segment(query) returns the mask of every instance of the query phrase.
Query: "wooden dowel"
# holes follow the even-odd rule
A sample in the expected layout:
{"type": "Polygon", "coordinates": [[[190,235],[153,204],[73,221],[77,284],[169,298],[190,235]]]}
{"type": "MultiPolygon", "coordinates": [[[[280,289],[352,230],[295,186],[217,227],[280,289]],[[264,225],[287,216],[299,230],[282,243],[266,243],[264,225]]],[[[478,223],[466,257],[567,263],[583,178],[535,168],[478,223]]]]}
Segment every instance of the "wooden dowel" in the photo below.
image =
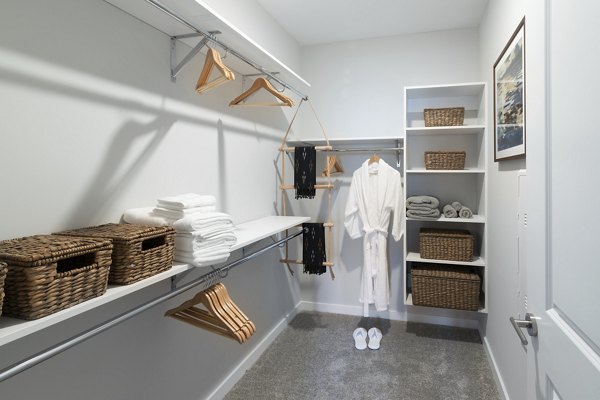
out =
{"type": "MultiPolygon", "coordinates": [[[[316,184],[315,187],[315,189],[333,189],[335,186],[332,184],[316,184]]],[[[281,190],[284,190],[295,189],[294,185],[292,184],[281,184],[280,187],[281,190]]]]}
{"type": "Polygon", "coordinates": [[[332,222],[327,222],[322,224],[324,225],[322,226],[327,227],[333,227],[334,225],[334,223],[332,222]]]}
{"type": "MultiPolygon", "coordinates": [[[[302,260],[294,260],[284,259],[280,259],[281,264],[282,263],[289,264],[304,264],[302,260]]],[[[322,265],[331,267],[335,264],[334,263],[330,262],[323,262],[322,265]]]]}

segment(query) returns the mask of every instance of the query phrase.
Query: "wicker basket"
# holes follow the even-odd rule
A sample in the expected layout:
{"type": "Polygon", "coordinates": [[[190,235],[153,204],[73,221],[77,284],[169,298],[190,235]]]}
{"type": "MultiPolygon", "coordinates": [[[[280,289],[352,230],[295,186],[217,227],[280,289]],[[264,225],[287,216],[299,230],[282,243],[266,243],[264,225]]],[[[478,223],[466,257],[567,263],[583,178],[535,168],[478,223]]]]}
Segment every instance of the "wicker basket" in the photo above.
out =
{"type": "Polygon", "coordinates": [[[474,237],[468,231],[462,230],[446,230],[426,228],[421,228],[419,235],[419,249],[421,258],[471,262],[473,257],[473,249],[474,237]]]}
{"type": "Polygon", "coordinates": [[[447,126],[459,126],[463,125],[464,121],[464,107],[456,107],[454,108],[444,108],[428,109],[424,109],[424,118],[426,127],[447,126]]]}
{"type": "Polygon", "coordinates": [[[425,166],[426,170],[463,170],[465,166],[466,152],[464,151],[425,151],[424,156],[425,166]]]}
{"type": "Polygon", "coordinates": [[[78,229],[56,233],[60,235],[85,236],[111,239],[113,244],[112,262],[109,279],[109,283],[120,284],[131,284],[172,268],[174,245],[174,229],[170,227],[157,227],[129,224],[106,224],[98,226],[78,229]]]}
{"type": "Polygon", "coordinates": [[[106,291],[111,259],[112,245],[110,240],[98,239],[63,237],[48,235],[39,235],[0,242],[0,260],[8,265],[4,289],[6,296],[4,300],[3,311],[5,315],[31,320],[43,317],[85,301],[102,295],[106,291]]]}
{"type": "Polygon", "coordinates": [[[4,283],[8,268],[7,269],[7,264],[5,263],[0,262],[0,316],[2,313],[2,307],[4,296],[4,283]]]}
{"type": "Polygon", "coordinates": [[[481,279],[477,273],[471,268],[444,266],[421,266],[412,268],[412,296],[413,304],[416,305],[474,311],[478,311],[481,283],[481,279]]]}

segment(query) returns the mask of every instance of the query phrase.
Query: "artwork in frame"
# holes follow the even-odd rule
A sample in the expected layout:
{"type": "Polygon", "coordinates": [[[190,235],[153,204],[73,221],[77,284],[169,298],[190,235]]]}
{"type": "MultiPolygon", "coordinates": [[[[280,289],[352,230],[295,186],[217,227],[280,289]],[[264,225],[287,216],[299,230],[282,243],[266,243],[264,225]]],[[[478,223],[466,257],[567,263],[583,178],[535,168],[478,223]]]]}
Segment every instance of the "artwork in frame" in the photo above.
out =
{"type": "Polygon", "coordinates": [[[498,161],[520,157],[524,157],[526,153],[525,97],[525,19],[524,17],[493,66],[494,92],[494,161],[498,161]]]}

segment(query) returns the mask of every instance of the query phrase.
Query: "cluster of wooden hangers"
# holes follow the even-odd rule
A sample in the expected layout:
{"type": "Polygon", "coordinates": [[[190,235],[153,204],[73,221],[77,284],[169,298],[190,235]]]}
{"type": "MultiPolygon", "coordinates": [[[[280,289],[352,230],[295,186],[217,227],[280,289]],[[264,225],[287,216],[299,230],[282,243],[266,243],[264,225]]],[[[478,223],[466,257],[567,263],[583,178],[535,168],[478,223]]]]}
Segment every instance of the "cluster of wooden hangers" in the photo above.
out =
{"type": "Polygon", "coordinates": [[[183,303],[179,306],[166,312],[165,315],[237,341],[242,344],[256,331],[256,327],[231,299],[224,285],[219,282],[198,293],[191,299],[183,303]],[[203,305],[206,309],[199,308],[197,305],[203,305]]]}
{"type": "MultiPolygon", "coordinates": [[[[229,103],[230,106],[286,106],[290,107],[294,105],[293,100],[277,91],[265,78],[259,77],[253,82],[252,86],[229,103]],[[247,101],[249,97],[262,89],[270,93],[280,101],[278,102],[257,102],[251,103],[247,101]]],[[[206,56],[205,63],[196,85],[196,93],[201,94],[224,83],[235,79],[234,73],[224,64],[218,51],[214,50],[213,48],[209,48],[206,56]],[[209,82],[210,75],[214,69],[219,73],[218,77],[209,82]]]]}

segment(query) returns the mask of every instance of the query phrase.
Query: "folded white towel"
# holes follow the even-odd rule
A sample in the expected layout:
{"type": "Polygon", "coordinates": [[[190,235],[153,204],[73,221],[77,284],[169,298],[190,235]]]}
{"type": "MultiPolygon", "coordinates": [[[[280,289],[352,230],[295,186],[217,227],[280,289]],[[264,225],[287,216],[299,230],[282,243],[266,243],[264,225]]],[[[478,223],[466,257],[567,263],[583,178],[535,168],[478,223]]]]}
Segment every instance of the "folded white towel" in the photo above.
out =
{"type": "Polygon", "coordinates": [[[179,262],[183,262],[197,267],[209,266],[209,265],[222,263],[226,261],[229,257],[229,253],[225,255],[220,255],[209,257],[189,257],[182,255],[174,255],[174,260],[179,262]]]}
{"type": "Polygon", "coordinates": [[[167,208],[178,210],[189,208],[207,206],[212,206],[216,205],[216,198],[211,195],[201,195],[193,193],[188,193],[179,195],[164,197],[157,200],[158,205],[167,208]]]}
{"type": "Polygon", "coordinates": [[[191,252],[187,251],[181,251],[176,249],[174,252],[178,257],[184,257],[189,259],[208,258],[206,257],[224,256],[229,255],[230,251],[228,246],[227,248],[209,249],[198,251],[191,252]]]}
{"type": "Polygon", "coordinates": [[[204,250],[208,249],[221,248],[226,248],[228,251],[235,243],[237,238],[224,238],[218,239],[200,240],[196,240],[184,237],[179,236],[175,236],[174,245],[175,245],[175,249],[183,251],[190,251],[195,252],[204,250]]]}
{"type": "Polygon", "coordinates": [[[153,211],[156,215],[162,216],[168,218],[176,219],[180,219],[190,215],[194,215],[199,213],[203,213],[214,212],[217,208],[214,206],[204,206],[200,207],[196,207],[180,210],[179,211],[167,209],[162,207],[155,207],[153,211]]]}
{"type": "Polygon", "coordinates": [[[233,222],[231,216],[225,213],[213,212],[206,213],[199,213],[190,215],[176,221],[173,225],[178,232],[192,232],[201,230],[205,228],[217,226],[218,227],[220,223],[225,228],[229,228],[233,227],[233,222]]]}
{"type": "Polygon", "coordinates": [[[137,224],[153,226],[168,226],[173,224],[176,219],[166,218],[166,217],[157,215],[153,213],[153,207],[144,207],[142,208],[135,208],[129,209],[125,211],[122,217],[124,221],[130,224],[137,224]]]}
{"type": "Polygon", "coordinates": [[[228,227],[214,225],[216,226],[213,226],[190,232],[176,231],[176,235],[183,237],[190,237],[196,240],[207,240],[212,239],[216,237],[220,237],[222,235],[228,235],[237,237],[235,234],[234,228],[232,226],[228,227]]]}

